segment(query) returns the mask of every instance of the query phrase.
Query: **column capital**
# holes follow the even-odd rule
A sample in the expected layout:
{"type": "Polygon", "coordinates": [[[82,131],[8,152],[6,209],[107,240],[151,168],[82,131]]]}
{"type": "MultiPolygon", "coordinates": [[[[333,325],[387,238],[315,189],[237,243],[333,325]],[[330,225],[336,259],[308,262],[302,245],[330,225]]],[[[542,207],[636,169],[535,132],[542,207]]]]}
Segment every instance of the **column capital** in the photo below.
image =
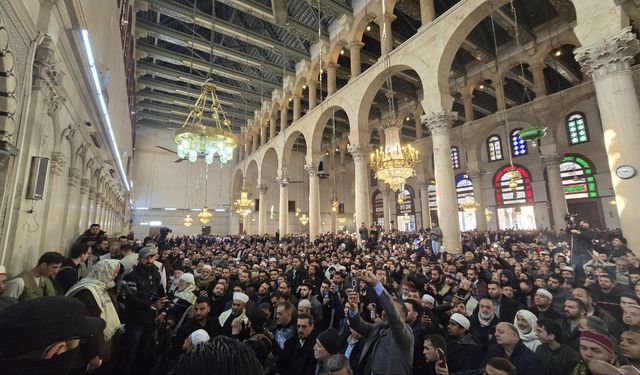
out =
{"type": "Polygon", "coordinates": [[[331,69],[336,69],[341,65],[334,63],[329,63],[323,66],[328,70],[331,69]]]}
{"type": "Polygon", "coordinates": [[[360,143],[356,144],[349,144],[347,147],[347,151],[353,156],[354,160],[366,160],[369,156],[369,145],[360,143]]]}
{"type": "Polygon", "coordinates": [[[467,175],[469,175],[472,179],[473,180],[480,179],[483,177],[484,171],[476,168],[477,169],[471,169],[467,171],[467,175]]]}
{"type": "Polygon", "coordinates": [[[263,184],[261,184],[257,186],[256,189],[258,191],[259,195],[265,195],[268,190],[268,186],[263,184]]]}
{"type": "Polygon", "coordinates": [[[80,191],[81,195],[86,195],[89,193],[90,189],[90,180],[88,179],[81,179],[80,182],[80,191]]]}
{"type": "Polygon", "coordinates": [[[351,51],[354,47],[355,48],[359,50],[366,44],[360,41],[353,41],[346,44],[345,47],[351,51]]]}
{"type": "Polygon", "coordinates": [[[56,176],[60,176],[65,165],[66,165],[66,161],[65,154],[61,152],[54,151],[51,155],[51,173],[56,176]]]}
{"type": "Polygon", "coordinates": [[[74,187],[77,186],[81,176],[78,168],[71,167],[68,171],[68,186],[74,187]]]}
{"type": "Polygon", "coordinates": [[[558,153],[551,153],[553,154],[542,155],[540,158],[542,162],[545,167],[552,167],[557,166],[562,162],[563,158],[563,156],[558,153]]]}
{"type": "Polygon", "coordinates": [[[443,110],[445,109],[440,109],[440,110],[427,113],[421,116],[421,120],[427,127],[431,132],[434,135],[448,134],[454,120],[457,117],[457,113],[443,110]]]}
{"type": "Polygon", "coordinates": [[[623,29],[617,34],[600,44],[584,47],[576,48],[574,53],[576,58],[585,73],[595,79],[620,71],[629,70],[635,57],[640,51],[640,42],[633,33],[630,26],[623,29]]]}
{"type": "Polygon", "coordinates": [[[315,177],[317,174],[317,169],[318,165],[319,164],[311,162],[313,163],[308,163],[304,165],[305,172],[306,171],[309,175],[311,177],[315,177]]]}

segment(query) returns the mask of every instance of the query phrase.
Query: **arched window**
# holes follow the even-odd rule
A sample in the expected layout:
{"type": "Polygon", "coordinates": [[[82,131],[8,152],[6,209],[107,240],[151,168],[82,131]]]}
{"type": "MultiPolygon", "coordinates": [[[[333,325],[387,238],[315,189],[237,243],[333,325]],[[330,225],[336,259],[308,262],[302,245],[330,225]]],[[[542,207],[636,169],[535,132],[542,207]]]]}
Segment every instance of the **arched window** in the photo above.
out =
{"type": "Polygon", "coordinates": [[[473,198],[473,184],[469,176],[465,174],[461,174],[456,176],[455,180],[457,196],[458,204],[464,203],[466,198],[469,197],[473,198]]]}
{"type": "Polygon", "coordinates": [[[453,169],[459,169],[460,167],[460,161],[458,148],[456,146],[452,146],[451,149],[451,156],[453,169]]]}
{"type": "Polygon", "coordinates": [[[569,154],[564,157],[563,161],[560,165],[560,172],[566,199],[594,198],[598,197],[597,186],[594,176],[594,170],[593,165],[588,159],[581,155],[569,154]]]}
{"type": "Polygon", "coordinates": [[[519,131],[523,129],[515,129],[510,133],[510,137],[512,148],[512,153],[513,157],[523,156],[528,154],[528,150],[526,142],[519,136],[519,131]]]}
{"type": "Polygon", "coordinates": [[[429,207],[430,211],[436,211],[437,209],[436,185],[435,179],[431,179],[427,189],[428,193],[429,207]]]}
{"type": "Polygon", "coordinates": [[[575,112],[568,115],[566,122],[566,127],[569,145],[574,145],[589,142],[589,134],[586,119],[584,114],[579,112],[575,112]]]}
{"type": "Polygon", "coordinates": [[[488,157],[489,161],[494,161],[503,160],[502,147],[501,140],[498,135],[493,135],[488,138],[487,143],[487,147],[488,157]]]}
{"type": "Polygon", "coordinates": [[[522,166],[518,165],[511,166],[507,165],[498,170],[494,177],[494,187],[496,202],[496,206],[502,206],[526,203],[533,203],[533,193],[531,183],[531,175],[527,169],[522,166]],[[514,190],[508,185],[511,181],[511,170],[515,170],[519,172],[520,176],[516,181],[517,184],[514,190]]]}

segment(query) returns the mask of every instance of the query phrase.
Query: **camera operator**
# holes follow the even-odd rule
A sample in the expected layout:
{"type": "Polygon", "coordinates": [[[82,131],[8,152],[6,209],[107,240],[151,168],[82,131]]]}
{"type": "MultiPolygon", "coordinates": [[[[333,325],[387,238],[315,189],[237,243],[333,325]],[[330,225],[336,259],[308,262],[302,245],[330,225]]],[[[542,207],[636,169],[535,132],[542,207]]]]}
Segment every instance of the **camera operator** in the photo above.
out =
{"type": "Polygon", "coordinates": [[[581,220],[575,225],[575,216],[568,215],[564,217],[569,219],[567,222],[572,239],[572,262],[576,267],[576,278],[581,281],[584,280],[584,265],[591,257],[593,249],[593,241],[596,237],[594,231],[589,228],[589,224],[586,220],[581,220]]]}
{"type": "Polygon", "coordinates": [[[165,295],[165,291],[161,284],[161,276],[154,262],[157,256],[157,252],[154,248],[145,247],[140,250],[138,262],[128,274],[124,276],[120,291],[120,298],[124,303],[125,309],[124,313],[125,329],[123,340],[124,347],[121,374],[142,373],[148,373],[149,354],[153,336],[154,321],[158,312],[162,310],[168,301],[165,295]]]}

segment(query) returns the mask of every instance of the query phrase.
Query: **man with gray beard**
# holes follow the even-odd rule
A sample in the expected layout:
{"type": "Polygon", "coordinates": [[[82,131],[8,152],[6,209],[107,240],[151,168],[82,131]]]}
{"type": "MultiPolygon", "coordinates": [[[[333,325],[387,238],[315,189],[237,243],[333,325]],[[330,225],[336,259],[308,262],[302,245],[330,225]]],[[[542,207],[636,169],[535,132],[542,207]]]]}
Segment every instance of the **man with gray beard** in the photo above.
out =
{"type": "Polygon", "coordinates": [[[490,298],[483,298],[479,301],[477,312],[470,317],[470,327],[469,332],[482,346],[485,351],[489,345],[495,342],[494,335],[496,326],[500,321],[495,314],[495,309],[490,298]]]}

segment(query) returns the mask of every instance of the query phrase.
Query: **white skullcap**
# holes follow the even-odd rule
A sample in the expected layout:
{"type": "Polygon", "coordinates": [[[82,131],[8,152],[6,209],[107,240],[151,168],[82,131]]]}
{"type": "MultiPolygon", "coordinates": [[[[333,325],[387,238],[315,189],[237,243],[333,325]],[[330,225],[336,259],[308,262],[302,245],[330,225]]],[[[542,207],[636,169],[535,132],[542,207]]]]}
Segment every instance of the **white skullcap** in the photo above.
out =
{"type": "Polygon", "coordinates": [[[432,304],[436,302],[435,301],[434,297],[428,294],[424,294],[422,297],[422,300],[426,301],[432,304]]]}
{"type": "Polygon", "coordinates": [[[310,309],[312,306],[311,302],[307,299],[301,299],[298,304],[298,308],[302,307],[310,309]]]}
{"type": "Polygon", "coordinates": [[[241,292],[234,292],[233,296],[233,300],[239,300],[243,302],[243,303],[247,303],[249,299],[249,297],[245,294],[241,292]]]}
{"type": "Polygon", "coordinates": [[[272,262],[277,262],[277,259],[274,257],[272,257],[267,261],[272,262]]]}
{"type": "Polygon", "coordinates": [[[205,264],[203,267],[203,269],[212,270],[212,266],[208,264],[205,264]]]}
{"type": "Polygon", "coordinates": [[[561,270],[564,271],[568,271],[573,273],[575,272],[573,268],[569,266],[565,266],[564,268],[563,266],[561,270]]]}
{"type": "Polygon", "coordinates": [[[536,292],[536,294],[540,294],[546,297],[551,301],[553,298],[553,296],[548,290],[544,289],[538,289],[536,292]]]}
{"type": "Polygon", "coordinates": [[[4,266],[0,265],[0,274],[6,274],[6,270],[4,266]]]}
{"type": "Polygon", "coordinates": [[[195,331],[190,335],[190,336],[192,344],[195,346],[200,343],[209,341],[210,337],[208,333],[203,329],[199,329],[195,331]]]}
{"type": "Polygon", "coordinates": [[[450,320],[454,321],[467,330],[469,329],[470,325],[470,321],[464,316],[458,313],[455,313],[451,315],[450,320]]]}
{"type": "Polygon", "coordinates": [[[184,273],[180,276],[180,280],[182,280],[185,282],[193,284],[195,283],[195,279],[193,274],[189,273],[184,273]]]}

